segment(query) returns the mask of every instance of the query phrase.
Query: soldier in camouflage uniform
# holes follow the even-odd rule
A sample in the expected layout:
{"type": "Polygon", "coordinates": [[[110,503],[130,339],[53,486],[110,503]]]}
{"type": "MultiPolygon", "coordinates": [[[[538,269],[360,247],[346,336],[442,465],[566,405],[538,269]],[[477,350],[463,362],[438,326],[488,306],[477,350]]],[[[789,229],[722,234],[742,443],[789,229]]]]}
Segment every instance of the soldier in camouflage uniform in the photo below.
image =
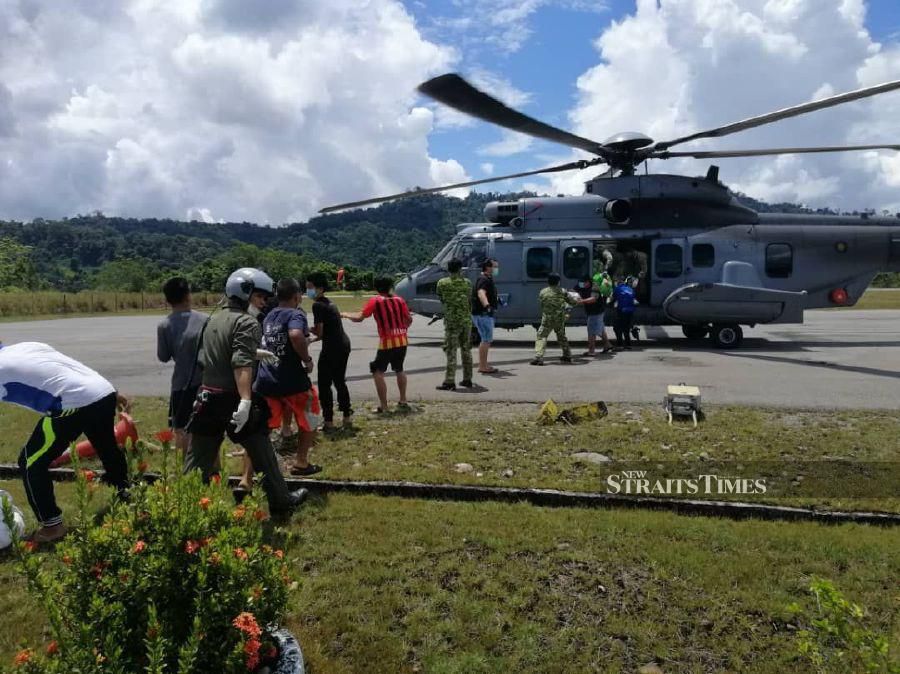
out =
{"type": "Polygon", "coordinates": [[[542,314],[542,321],[537,333],[537,337],[535,345],[535,356],[530,365],[544,365],[543,358],[545,352],[547,339],[551,332],[555,332],[558,341],[563,353],[561,362],[572,362],[570,347],[565,333],[566,311],[567,307],[583,303],[580,299],[574,299],[563,289],[559,287],[560,275],[553,273],[548,276],[548,287],[542,289],[539,295],[539,304],[542,314]]]}
{"type": "Polygon", "coordinates": [[[446,264],[451,276],[440,279],[437,284],[436,292],[444,307],[444,314],[446,366],[444,382],[435,388],[439,390],[455,390],[456,354],[458,348],[462,353],[463,376],[460,385],[467,388],[472,387],[473,362],[471,352],[470,334],[472,326],[471,315],[471,303],[472,287],[471,282],[461,275],[462,263],[456,257],[446,264]]]}

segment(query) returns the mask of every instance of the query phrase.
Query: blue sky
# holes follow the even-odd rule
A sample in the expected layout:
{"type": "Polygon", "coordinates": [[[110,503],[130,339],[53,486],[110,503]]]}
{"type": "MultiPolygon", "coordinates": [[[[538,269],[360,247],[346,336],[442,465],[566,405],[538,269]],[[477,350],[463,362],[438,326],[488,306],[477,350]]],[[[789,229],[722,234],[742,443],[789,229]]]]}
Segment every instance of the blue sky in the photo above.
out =
{"type": "MultiPolygon", "coordinates": [[[[846,91],[900,79],[900,0],[294,0],[253,3],[242,0],[71,0],[0,0],[0,218],[27,220],[101,211],[111,215],[284,224],[308,219],[324,206],[394,193],[416,186],[436,186],[568,162],[581,155],[565,147],[534,141],[455,114],[414,94],[416,86],[431,77],[453,70],[522,111],[598,142],[619,131],[639,131],[661,140],[846,91]]],[[[900,153],[882,151],[851,154],[722,160],[720,176],[731,187],[761,199],[824,206],[900,210],[900,153]]],[[[869,144],[900,141],[900,93],[896,92],[682,149],[730,149],[827,144],[869,144]]],[[[527,188],[544,193],[579,194],[595,169],[487,187],[499,191],[527,188]]],[[[650,171],[705,174],[706,162],[674,160],[650,163],[650,171]]]]}
{"type": "MultiPolygon", "coordinates": [[[[526,113],[563,128],[572,128],[567,112],[576,104],[576,79],[599,61],[594,42],[609,25],[635,12],[635,0],[609,0],[604,3],[546,3],[538,7],[523,22],[530,34],[519,48],[510,50],[478,40],[484,31],[495,36],[503,33],[488,28],[470,29],[471,41],[446,26],[448,20],[466,17],[468,8],[453,0],[404,0],[404,4],[413,15],[426,36],[437,41],[453,44],[461,56],[455,68],[463,75],[477,69],[488,69],[506,79],[510,84],[530,94],[530,100],[520,108],[526,113]]],[[[480,121],[468,128],[438,128],[430,135],[429,146],[433,155],[443,159],[454,158],[462,163],[476,179],[490,175],[478,167],[485,162],[493,164],[495,174],[511,173],[544,166],[543,157],[559,155],[559,148],[537,140],[529,151],[507,157],[484,157],[478,150],[501,139],[500,131],[480,121]]],[[[867,0],[865,26],[873,39],[886,44],[897,43],[900,38],[900,0],[867,0]]],[[[600,140],[620,130],[643,130],[609,128],[607,134],[596,138],[600,140]]],[[[798,99],[782,102],[786,105],[802,102],[798,99]]],[[[516,181],[515,186],[522,186],[524,181],[516,181]]],[[[491,189],[490,184],[477,189],[491,189]]]]}

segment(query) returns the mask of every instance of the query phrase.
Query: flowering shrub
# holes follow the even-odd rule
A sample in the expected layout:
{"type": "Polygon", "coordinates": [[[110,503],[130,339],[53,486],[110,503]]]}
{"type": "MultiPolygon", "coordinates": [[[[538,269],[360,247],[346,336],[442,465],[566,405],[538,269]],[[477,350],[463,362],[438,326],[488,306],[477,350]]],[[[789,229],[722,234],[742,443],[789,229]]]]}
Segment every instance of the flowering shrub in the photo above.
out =
{"type": "Polygon", "coordinates": [[[127,504],[116,502],[99,523],[88,514],[94,477],[79,471],[76,486],[78,505],[75,526],[53,554],[38,553],[19,542],[16,548],[31,589],[41,598],[48,616],[52,641],[42,647],[32,644],[18,653],[12,665],[14,672],[45,673],[170,672],[223,674],[252,671],[276,654],[268,628],[281,622],[287,600],[289,578],[282,552],[265,544],[258,505],[249,498],[237,509],[225,484],[203,485],[199,473],[172,476],[164,466],[162,479],[151,485],[136,485],[127,504]]]}

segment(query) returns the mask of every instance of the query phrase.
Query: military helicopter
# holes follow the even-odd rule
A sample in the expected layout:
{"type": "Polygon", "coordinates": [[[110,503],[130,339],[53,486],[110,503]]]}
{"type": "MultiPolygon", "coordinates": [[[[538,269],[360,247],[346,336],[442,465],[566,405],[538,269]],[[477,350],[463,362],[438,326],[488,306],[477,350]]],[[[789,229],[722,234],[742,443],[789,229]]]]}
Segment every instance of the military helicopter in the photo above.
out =
{"type": "MultiPolygon", "coordinates": [[[[559,273],[566,288],[605,267],[620,277],[631,264],[631,273],[638,276],[636,325],[679,325],[688,339],[709,337],[717,348],[737,348],[743,337],[742,326],[773,323],[802,323],[805,309],[854,305],[879,271],[900,271],[900,213],[897,217],[837,216],[759,213],[740,204],[718,177],[718,167],[712,165],[704,177],[638,173],[637,168],[647,160],[680,157],[707,159],[900,148],[893,144],[673,152],[672,147],[689,141],[723,136],[852,101],[899,89],[900,80],[809,102],[666,141],[657,141],[637,132],[620,133],[601,143],[566,132],[518,112],[451,73],[430,80],[419,86],[420,93],[457,110],[505,128],[586,151],[596,158],[519,173],[406,192],[327,207],[322,212],[365,206],[390,200],[513,178],[606,165],[606,172],[586,182],[583,196],[526,198],[513,202],[490,202],[485,208],[485,222],[458,224],[457,232],[428,265],[407,274],[395,289],[416,313],[439,318],[443,310],[435,292],[447,260],[461,258],[466,274],[474,280],[485,257],[495,259],[503,273],[495,279],[501,306],[496,313],[496,325],[510,329],[541,322],[536,296],[551,272],[559,273]]],[[[569,319],[574,325],[586,323],[579,309],[569,319]]]]}

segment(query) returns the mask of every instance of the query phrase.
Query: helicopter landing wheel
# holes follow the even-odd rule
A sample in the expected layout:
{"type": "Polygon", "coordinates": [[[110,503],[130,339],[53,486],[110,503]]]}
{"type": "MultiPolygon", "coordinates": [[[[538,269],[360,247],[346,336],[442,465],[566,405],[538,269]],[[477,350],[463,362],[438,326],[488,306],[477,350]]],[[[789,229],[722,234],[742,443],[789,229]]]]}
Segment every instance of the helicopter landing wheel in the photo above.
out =
{"type": "Polygon", "coordinates": [[[733,349],[739,346],[743,337],[743,332],[741,327],[736,324],[720,324],[712,326],[710,334],[710,338],[716,347],[722,349],[733,349]]]}
{"type": "Polygon", "coordinates": [[[682,326],[682,331],[685,337],[691,340],[701,340],[709,334],[710,326],[703,324],[686,324],[682,326]]]}

